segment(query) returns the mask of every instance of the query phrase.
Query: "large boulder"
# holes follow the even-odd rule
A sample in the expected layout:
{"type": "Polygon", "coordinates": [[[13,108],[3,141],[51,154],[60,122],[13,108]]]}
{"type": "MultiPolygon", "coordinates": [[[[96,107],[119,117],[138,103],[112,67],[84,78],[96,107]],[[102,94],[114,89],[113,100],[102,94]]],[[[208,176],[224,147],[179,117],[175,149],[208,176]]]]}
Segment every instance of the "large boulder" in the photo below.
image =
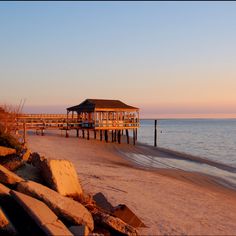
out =
{"type": "Polygon", "coordinates": [[[45,158],[44,156],[40,156],[37,152],[35,152],[31,154],[27,161],[27,162],[32,164],[34,166],[38,168],[40,168],[42,161],[46,159],[45,158]]]}
{"type": "Polygon", "coordinates": [[[81,185],[80,185],[77,173],[72,162],[65,160],[64,160],[45,159],[41,164],[41,171],[44,178],[50,187],[59,193],[64,196],[69,196],[75,198],[79,198],[81,197],[83,193],[81,185]]]}
{"type": "Polygon", "coordinates": [[[10,236],[17,235],[17,232],[15,228],[10,221],[7,216],[4,212],[0,206],[0,235],[5,235],[5,236],[9,235],[10,236]]]}
{"type": "Polygon", "coordinates": [[[0,183],[0,198],[3,197],[10,196],[10,189],[4,185],[0,183]]]}
{"type": "Polygon", "coordinates": [[[16,152],[16,150],[15,149],[2,146],[0,146],[0,156],[5,156],[13,154],[17,153],[16,152]]]}
{"type": "Polygon", "coordinates": [[[127,206],[123,204],[117,205],[119,206],[114,207],[112,211],[113,215],[119,218],[128,224],[136,228],[139,227],[146,227],[144,223],[134,214],[132,210],[127,207],[127,206]]]}
{"type": "Polygon", "coordinates": [[[0,165],[0,182],[6,184],[14,185],[20,182],[25,180],[23,179],[14,173],[5,168],[4,166],[0,165]]]}
{"type": "Polygon", "coordinates": [[[16,170],[24,165],[24,161],[17,155],[15,154],[11,154],[13,155],[9,155],[3,158],[0,158],[0,165],[4,166],[6,168],[11,171],[15,171],[16,170]]]}
{"type": "Polygon", "coordinates": [[[93,213],[94,218],[97,223],[104,226],[112,231],[114,231],[114,234],[117,234],[117,232],[120,234],[130,236],[134,236],[138,235],[138,234],[135,228],[129,225],[120,219],[116,217],[110,215],[106,213],[99,211],[93,213]]]}
{"type": "Polygon", "coordinates": [[[36,223],[40,228],[46,235],[67,235],[71,236],[73,235],[66,227],[58,218],[47,206],[47,205],[40,201],[27,195],[11,190],[10,192],[13,197],[18,203],[36,223]]]}
{"type": "Polygon", "coordinates": [[[21,177],[25,179],[26,180],[30,180],[40,183],[44,183],[44,181],[41,175],[41,171],[37,168],[34,166],[27,163],[25,163],[24,166],[23,166],[15,171],[16,174],[21,177]]]}
{"type": "Polygon", "coordinates": [[[88,236],[89,234],[89,230],[87,226],[83,225],[75,225],[77,226],[73,226],[69,227],[69,229],[73,234],[75,236],[88,236]]]}
{"type": "Polygon", "coordinates": [[[83,205],[76,201],[70,198],[61,195],[55,191],[47,187],[35,182],[31,181],[27,181],[23,182],[20,182],[17,186],[17,190],[21,192],[36,198],[46,203],[51,210],[52,210],[61,218],[72,224],[77,225],[83,224],[88,226],[88,228],[92,231],[94,228],[94,224],[92,216],[90,213],[83,205]]]}
{"type": "Polygon", "coordinates": [[[100,193],[96,193],[93,197],[93,199],[98,207],[108,213],[111,213],[114,207],[112,205],[104,195],[103,193],[99,192],[100,193]]]}
{"type": "Polygon", "coordinates": [[[27,148],[23,150],[21,154],[21,159],[24,161],[28,161],[28,160],[30,157],[31,153],[30,149],[27,148]]]}

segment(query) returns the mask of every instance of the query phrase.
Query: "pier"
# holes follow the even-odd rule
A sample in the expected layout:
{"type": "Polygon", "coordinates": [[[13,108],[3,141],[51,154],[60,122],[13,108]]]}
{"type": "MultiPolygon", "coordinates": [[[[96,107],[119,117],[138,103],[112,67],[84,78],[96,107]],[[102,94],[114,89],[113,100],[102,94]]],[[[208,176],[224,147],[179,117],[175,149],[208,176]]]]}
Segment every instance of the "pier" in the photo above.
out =
{"type": "Polygon", "coordinates": [[[44,135],[46,130],[52,129],[57,130],[65,131],[65,136],[69,138],[69,130],[76,130],[76,136],[89,139],[92,135],[95,140],[99,136],[101,141],[104,140],[109,143],[109,136],[110,138],[110,142],[116,142],[121,143],[121,136],[126,135],[127,143],[130,143],[130,132],[132,132],[133,144],[135,145],[137,138],[137,130],[140,126],[139,115],[139,108],[130,106],[118,100],[91,99],[87,99],[81,103],[82,104],[67,108],[67,114],[21,114],[16,119],[16,131],[23,130],[24,136],[25,136],[27,130],[35,130],[36,134],[44,135]]]}

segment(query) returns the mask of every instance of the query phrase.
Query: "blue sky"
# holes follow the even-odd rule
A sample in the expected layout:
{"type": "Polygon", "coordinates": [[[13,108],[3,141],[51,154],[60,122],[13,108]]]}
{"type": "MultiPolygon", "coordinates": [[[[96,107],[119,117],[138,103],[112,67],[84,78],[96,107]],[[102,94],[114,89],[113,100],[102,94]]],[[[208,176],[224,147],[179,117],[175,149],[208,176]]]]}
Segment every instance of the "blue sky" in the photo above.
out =
{"type": "Polygon", "coordinates": [[[119,99],[141,108],[143,117],[191,115],[196,114],[236,114],[236,92],[236,2],[8,2],[0,2],[0,75],[1,87],[0,102],[10,104],[18,104],[21,99],[26,99],[25,112],[64,112],[65,107],[77,104],[86,98],[102,98],[119,99]]]}

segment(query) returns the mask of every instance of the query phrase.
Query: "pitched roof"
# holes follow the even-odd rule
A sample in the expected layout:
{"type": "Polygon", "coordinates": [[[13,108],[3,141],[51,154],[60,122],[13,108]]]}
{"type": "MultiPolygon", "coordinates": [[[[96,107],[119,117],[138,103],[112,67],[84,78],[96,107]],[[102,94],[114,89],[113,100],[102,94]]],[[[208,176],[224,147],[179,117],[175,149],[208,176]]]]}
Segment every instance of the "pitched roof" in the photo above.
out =
{"type": "Polygon", "coordinates": [[[130,106],[118,100],[99,99],[87,99],[78,105],[67,108],[67,111],[87,112],[91,112],[97,110],[138,110],[140,109],[132,106],[130,106]]]}

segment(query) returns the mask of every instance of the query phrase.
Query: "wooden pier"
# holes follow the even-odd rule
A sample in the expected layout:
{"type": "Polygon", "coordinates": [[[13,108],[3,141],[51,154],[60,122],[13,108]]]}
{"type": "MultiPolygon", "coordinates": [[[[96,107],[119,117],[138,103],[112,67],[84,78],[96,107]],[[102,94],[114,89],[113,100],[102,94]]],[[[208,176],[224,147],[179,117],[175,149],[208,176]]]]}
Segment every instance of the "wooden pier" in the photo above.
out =
{"type": "Polygon", "coordinates": [[[79,105],[67,108],[67,114],[22,114],[16,118],[16,124],[17,130],[23,130],[23,133],[26,133],[26,130],[35,130],[36,134],[44,135],[46,130],[58,130],[65,131],[65,136],[69,138],[69,130],[76,130],[76,136],[89,139],[92,135],[96,140],[98,136],[102,142],[103,139],[107,142],[116,142],[121,143],[121,136],[126,135],[127,139],[126,139],[129,144],[129,131],[132,131],[133,143],[135,145],[137,138],[137,130],[139,127],[139,109],[135,107],[129,106],[117,100],[87,99],[79,105]]]}

